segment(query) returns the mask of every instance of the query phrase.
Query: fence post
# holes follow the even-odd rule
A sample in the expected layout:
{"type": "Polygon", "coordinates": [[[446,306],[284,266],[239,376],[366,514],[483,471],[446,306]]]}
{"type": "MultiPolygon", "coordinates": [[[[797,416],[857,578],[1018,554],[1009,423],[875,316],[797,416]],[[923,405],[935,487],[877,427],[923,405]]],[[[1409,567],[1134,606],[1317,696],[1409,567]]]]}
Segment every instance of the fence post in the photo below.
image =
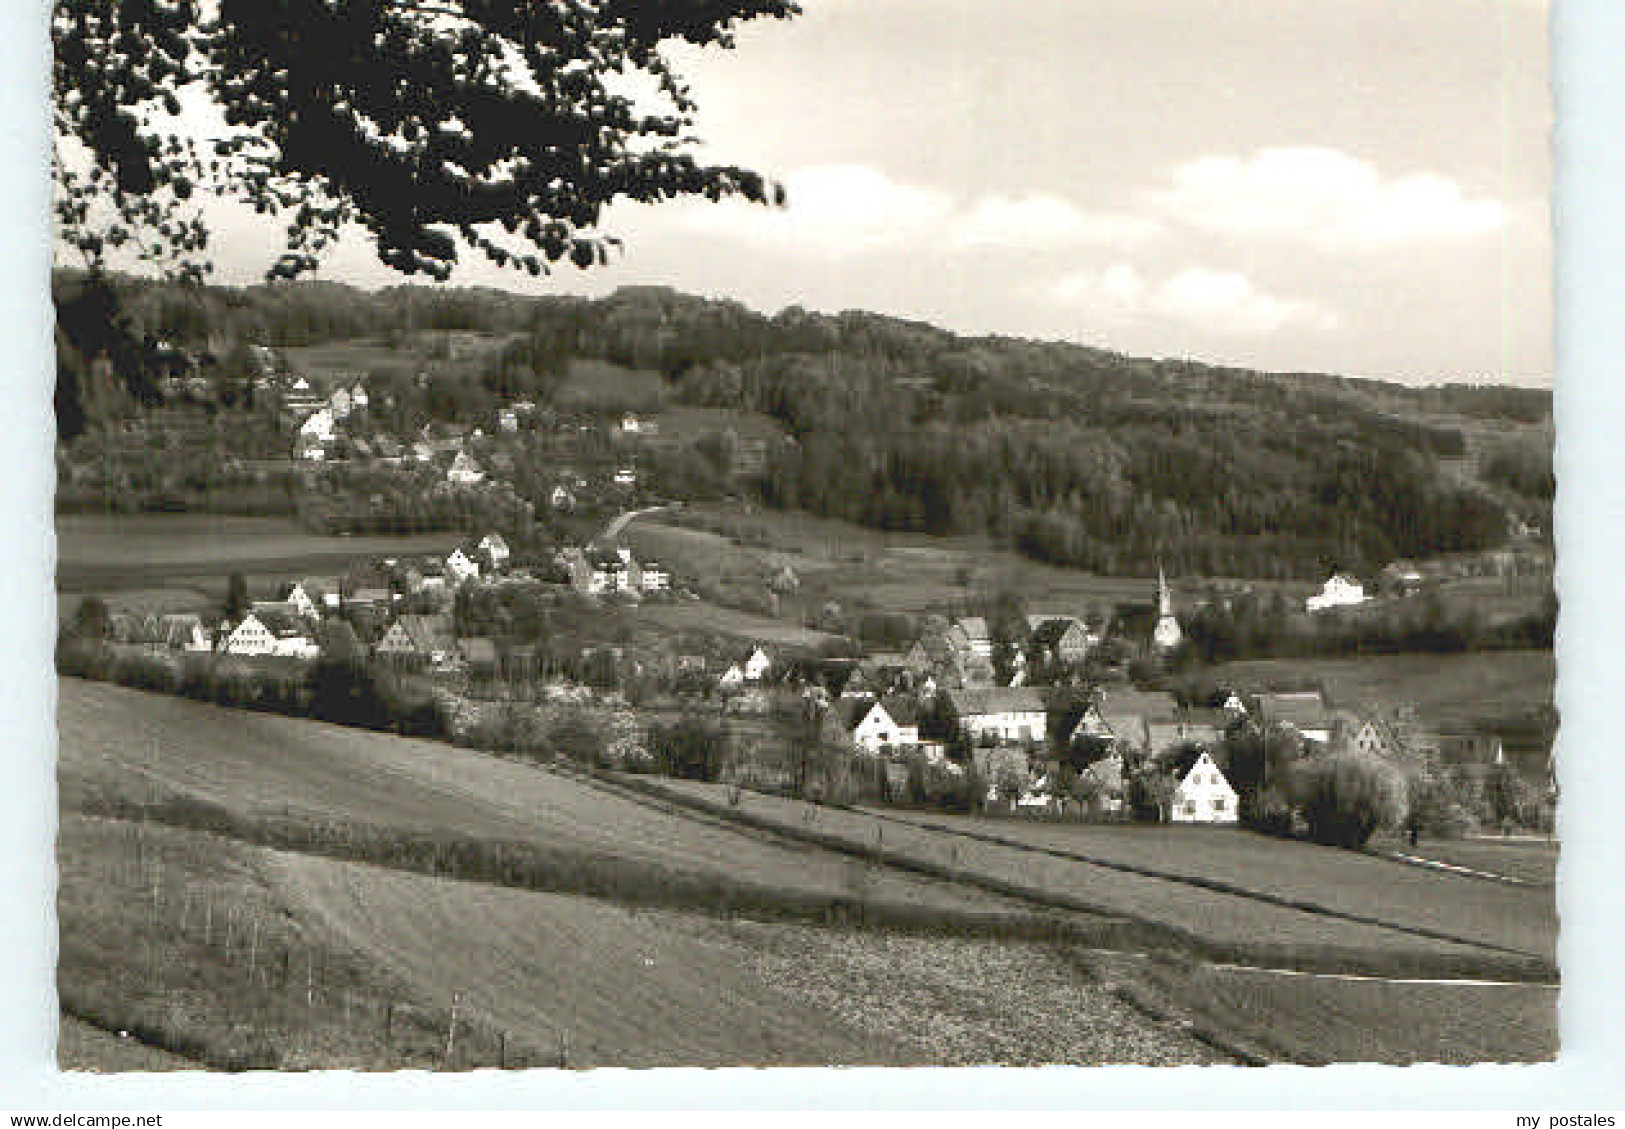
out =
{"type": "Polygon", "coordinates": [[[212,899],[206,896],[205,909],[205,919],[204,944],[207,945],[211,942],[213,909],[212,904],[212,899]]]}
{"type": "Polygon", "coordinates": [[[504,1030],[499,1033],[499,1069],[507,1069],[507,1053],[508,1033],[504,1030]]]}
{"type": "Polygon", "coordinates": [[[257,948],[259,924],[257,917],[253,920],[249,958],[248,978],[251,983],[255,975],[257,963],[257,948]]]}
{"type": "Polygon", "coordinates": [[[386,1045],[391,1045],[392,1036],[393,1020],[395,1009],[394,1001],[390,1001],[386,1007],[384,1031],[384,1040],[386,1045]]]}
{"type": "Polygon", "coordinates": [[[447,1037],[445,1055],[445,1066],[450,1069],[454,1048],[455,1030],[459,1007],[462,997],[461,992],[454,992],[453,995],[447,1037]]]}

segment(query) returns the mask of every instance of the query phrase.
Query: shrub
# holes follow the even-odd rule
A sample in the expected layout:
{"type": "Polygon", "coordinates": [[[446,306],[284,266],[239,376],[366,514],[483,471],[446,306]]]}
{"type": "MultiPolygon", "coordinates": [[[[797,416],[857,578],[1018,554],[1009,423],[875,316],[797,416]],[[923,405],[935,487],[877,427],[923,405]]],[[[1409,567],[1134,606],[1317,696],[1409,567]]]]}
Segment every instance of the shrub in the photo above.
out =
{"type": "Polygon", "coordinates": [[[607,739],[602,729],[583,711],[572,711],[561,714],[546,729],[546,745],[557,755],[561,755],[581,763],[601,768],[614,767],[609,763],[607,739]]]}
{"type": "Polygon", "coordinates": [[[209,669],[204,682],[207,698],[216,704],[228,707],[238,707],[250,705],[258,698],[260,688],[258,678],[254,671],[238,661],[223,659],[218,661],[209,669]]]}
{"type": "Polygon", "coordinates": [[[1287,789],[1305,822],[1311,839],[1320,843],[1351,848],[1362,847],[1380,826],[1401,826],[1406,814],[1406,783],[1398,768],[1381,758],[1364,753],[1342,752],[1309,758],[1292,766],[1287,789]]]}
{"type": "Polygon", "coordinates": [[[1454,779],[1441,774],[1419,776],[1409,780],[1408,813],[1405,825],[1407,829],[1434,839],[1458,839],[1477,830],[1479,824],[1472,811],[1462,800],[1463,790],[1454,779]]]}
{"type": "Polygon", "coordinates": [[[711,781],[717,780],[727,760],[728,737],[719,723],[696,716],[685,716],[669,724],[651,726],[648,738],[648,747],[658,772],[678,778],[711,781]]]}
{"type": "Polygon", "coordinates": [[[172,694],[179,690],[181,683],[181,672],[176,663],[165,656],[147,652],[125,652],[114,657],[110,665],[109,676],[111,680],[121,685],[133,688],[172,694]]]}
{"type": "Polygon", "coordinates": [[[109,647],[99,640],[75,637],[64,633],[59,637],[55,654],[55,662],[58,673],[67,676],[98,680],[105,680],[108,676],[112,658],[112,653],[109,647]]]}
{"type": "Polygon", "coordinates": [[[1241,824],[1266,834],[1290,838],[1296,831],[1296,821],[1292,804],[1279,788],[1269,787],[1262,789],[1249,789],[1240,794],[1238,818],[1241,824]]]}

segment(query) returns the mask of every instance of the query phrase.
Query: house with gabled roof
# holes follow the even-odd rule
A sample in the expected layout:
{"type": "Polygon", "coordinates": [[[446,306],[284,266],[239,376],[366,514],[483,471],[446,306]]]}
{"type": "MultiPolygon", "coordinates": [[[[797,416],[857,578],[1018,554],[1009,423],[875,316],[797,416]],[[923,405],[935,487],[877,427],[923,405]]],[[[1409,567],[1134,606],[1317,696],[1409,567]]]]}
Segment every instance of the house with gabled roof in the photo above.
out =
{"type": "Polygon", "coordinates": [[[1068,615],[1035,615],[1028,617],[1029,635],[1027,650],[1035,654],[1047,654],[1060,663],[1074,665],[1085,660],[1100,639],[1089,631],[1084,621],[1077,617],[1068,615]]]}
{"type": "Polygon", "coordinates": [[[991,687],[978,689],[948,689],[947,694],[958,721],[974,741],[991,738],[1000,741],[1019,741],[1042,742],[1045,738],[1048,709],[1042,693],[1034,688],[1008,688],[991,687]]]}
{"type": "Polygon", "coordinates": [[[411,665],[425,664],[437,667],[447,666],[456,660],[458,651],[452,618],[446,615],[401,615],[391,624],[380,639],[375,649],[378,656],[411,665]]]}
{"type": "Polygon", "coordinates": [[[758,645],[751,653],[743,665],[742,669],[746,681],[757,682],[767,679],[772,667],[772,660],[763,648],[758,645]]]}
{"type": "Polygon", "coordinates": [[[1308,612],[1313,613],[1339,607],[1355,606],[1365,602],[1367,598],[1363,584],[1351,574],[1339,571],[1326,580],[1321,592],[1306,598],[1305,607],[1308,612]]]}
{"type": "Polygon", "coordinates": [[[836,700],[826,715],[837,729],[835,737],[850,742],[857,751],[873,755],[910,748],[918,744],[918,710],[912,700],[898,695],[883,700],[846,698],[836,700]]]}
{"type": "Polygon", "coordinates": [[[446,472],[446,481],[452,485],[465,486],[474,486],[484,481],[485,473],[471,454],[466,449],[459,449],[446,472]]]}
{"type": "Polygon", "coordinates": [[[445,559],[446,574],[453,585],[459,585],[471,579],[478,579],[481,572],[480,566],[475,556],[458,547],[451,552],[445,559]]]}
{"type": "Polygon", "coordinates": [[[1177,725],[1180,709],[1171,694],[1123,689],[1101,690],[1087,709],[1070,739],[1082,735],[1103,738],[1111,741],[1125,752],[1144,754],[1154,749],[1154,736],[1166,736],[1168,726],[1177,725]]]}
{"type": "Polygon", "coordinates": [[[948,638],[951,644],[961,651],[980,658],[991,659],[992,651],[992,639],[986,619],[980,616],[966,616],[957,618],[951,626],[948,638]]]}
{"type": "Polygon", "coordinates": [[[1233,824],[1239,819],[1239,798],[1217,763],[1207,751],[1203,751],[1180,779],[1174,790],[1169,809],[1170,822],[1188,823],[1233,824]]]}
{"type": "Polygon", "coordinates": [[[301,619],[295,615],[266,610],[249,612],[230,630],[221,648],[225,653],[239,655],[267,655],[311,659],[318,656],[320,648],[301,619]]]}
{"type": "Polygon", "coordinates": [[[1263,693],[1256,696],[1251,716],[1262,727],[1277,725],[1290,729],[1307,740],[1328,745],[1337,729],[1337,719],[1319,691],[1263,693]]]}

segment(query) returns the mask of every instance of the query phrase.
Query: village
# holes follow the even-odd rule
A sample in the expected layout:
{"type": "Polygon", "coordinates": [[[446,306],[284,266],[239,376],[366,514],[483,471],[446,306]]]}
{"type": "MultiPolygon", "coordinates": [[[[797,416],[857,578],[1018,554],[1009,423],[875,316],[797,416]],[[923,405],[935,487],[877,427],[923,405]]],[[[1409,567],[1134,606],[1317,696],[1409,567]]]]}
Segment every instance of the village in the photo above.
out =
{"type": "MultiPolygon", "coordinates": [[[[579,625],[651,606],[697,600],[691,580],[609,538],[517,559],[501,532],[490,531],[444,555],[358,559],[343,571],[282,582],[272,599],[248,599],[246,578],[232,576],[222,612],[103,613],[102,631],[109,646],[166,660],[235,664],[249,683],[257,671],[303,681],[325,655],[370,663],[460,702],[599,703],[625,711],[631,697],[646,717],[674,711],[722,718],[726,725],[771,719],[769,750],[759,740],[713,764],[717,776],[770,791],[800,789],[785,750],[812,727],[825,754],[851,758],[875,787],[852,798],[919,803],[941,794],[917,783],[923,772],[973,790],[972,809],[1042,817],[1233,824],[1244,816],[1244,790],[1257,791],[1275,744],[1302,754],[1356,749],[1402,767],[1410,776],[1465,775],[1478,783],[1508,760],[1499,735],[1429,730],[1402,701],[1332,702],[1322,689],[1279,690],[1217,682],[1180,695],[1161,687],[1159,661],[1184,643],[1179,607],[1166,577],[1159,577],[1156,614],[1148,635],[1136,638],[1109,612],[1091,617],[1062,610],[1006,616],[994,626],[982,615],[930,615],[906,650],[865,650],[854,641],[815,649],[717,637],[635,644],[623,624],[615,646],[590,631],[524,640],[511,624],[568,607],[579,625]],[[1231,750],[1250,743],[1263,751],[1257,765],[1231,764],[1231,750]]],[[[1366,598],[1357,580],[1339,573],[1306,602],[1309,613],[1357,605],[1366,598]]],[[[622,744],[618,766],[637,768],[647,755],[636,734],[622,744]]],[[[457,452],[448,473],[469,474],[466,453],[457,452]]],[[[797,582],[787,564],[774,580],[786,588],[797,582]]]]}

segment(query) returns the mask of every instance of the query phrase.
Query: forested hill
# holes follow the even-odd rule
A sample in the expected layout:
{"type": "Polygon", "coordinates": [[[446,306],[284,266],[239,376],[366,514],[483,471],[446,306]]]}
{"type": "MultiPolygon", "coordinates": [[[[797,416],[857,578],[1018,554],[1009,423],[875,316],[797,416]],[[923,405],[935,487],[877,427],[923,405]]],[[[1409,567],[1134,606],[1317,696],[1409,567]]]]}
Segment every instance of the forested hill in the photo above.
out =
{"type": "MultiPolygon", "coordinates": [[[[1467,384],[1423,387],[1312,374],[1267,374],[1184,361],[1135,358],[1072,344],[957,335],[930,325],[861,312],[823,315],[792,307],[773,316],[660,288],[626,288],[605,299],[519,296],[491,290],[399,287],[371,293],[321,282],[193,291],[121,278],[118,298],[133,330],[201,350],[243,340],[292,347],[355,337],[397,342],[430,330],[506,334],[509,347],[484,375],[461,377],[471,414],[505,394],[547,398],[570,357],[592,358],[661,374],[673,401],[772,416],[789,438],[770,450],[765,477],[753,487],[765,502],[883,528],[1000,536],[1038,557],[1104,572],[1144,572],[1157,558],[1179,572],[1254,576],[1315,575],[1332,566],[1371,569],[1391,559],[1486,547],[1505,540],[1509,515],[1545,524],[1551,505],[1549,392],[1467,384]]],[[[83,281],[61,276],[58,303],[83,281]]]]}

